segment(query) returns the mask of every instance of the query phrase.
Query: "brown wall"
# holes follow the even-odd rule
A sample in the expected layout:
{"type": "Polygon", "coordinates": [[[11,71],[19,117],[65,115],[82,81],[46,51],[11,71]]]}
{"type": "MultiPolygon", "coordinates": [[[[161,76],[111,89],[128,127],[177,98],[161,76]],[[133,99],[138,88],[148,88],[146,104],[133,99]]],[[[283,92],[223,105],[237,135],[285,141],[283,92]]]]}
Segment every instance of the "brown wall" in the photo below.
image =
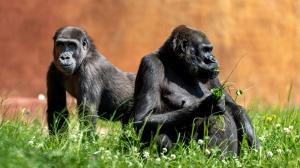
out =
{"type": "Polygon", "coordinates": [[[0,46],[1,50],[0,61],[0,95],[35,96],[40,93],[45,93],[45,75],[51,59],[52,37],[56,29],[65,25],[78,25],[86,29],[94,40],[98,49],[116,65],[126,71],[136,71],[141,57],[146,54],[158,48],[164,41],[174,27],[179,24],[186,24],[204,31],[215,45],[214,52],[221,64],[221,79],[225,79],[241,57],[242,59],[230,79],[234,87],[246,90],[246,103],[250,100],[262,100],[266,103],[285,103],[287,99],[288,87],[293,84],[293,102],[300,104],[300,96],[295,94],[300,91],[300,79],[298,73],[300,69],[300,44],[300,1],[290,0],[248,1],[220,0],[213,1],[207,0],[156,0],[152,1],[120,0],[116,1],[106,0],[80,0],[76,1],[70,0],[65,1],[55,0],[49,1],[27,0],[0,0],[0,46]]]}

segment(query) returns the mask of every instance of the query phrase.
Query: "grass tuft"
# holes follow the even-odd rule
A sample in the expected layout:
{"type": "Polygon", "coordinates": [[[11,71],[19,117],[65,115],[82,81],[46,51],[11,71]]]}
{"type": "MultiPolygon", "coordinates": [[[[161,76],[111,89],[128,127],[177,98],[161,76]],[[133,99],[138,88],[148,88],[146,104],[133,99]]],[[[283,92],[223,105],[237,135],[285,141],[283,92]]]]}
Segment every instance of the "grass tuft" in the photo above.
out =
{"type": "Polygon", "coordinates": [[[256,106],[252,106],[249,110],[255,128],[263,147],[260,151],[249,150],[245,142],[242,146],[242,151],[240,156],[219,157],[221,152],[218,148],[206,149],[205,140],[193,141],[187,146],[180,142],[177,146],[166,154],[162,153],[160,157],[155,150],[149,148],[140,148],[139,139],[135,133],[132,125],[126,126],[123,130],[119,122],[111,122],[102,120],[98,122],[98,127],[105,128],[109,130],[107,134],[99,136],[91,141],[87,141],[83,138],[85,134],[79,128],[76,116],[71,116],[69,124],[69,132],[61,136],[48,136],[47,132],[39,122],[28,123],[21,121],[1,121],[0,126],[0,167],[73,167],[157,167],[257,167],[296,167],[300,165],[300,122],[300,109],[295,107],[284,108],[276,107],[263,108],[256,106]]]}

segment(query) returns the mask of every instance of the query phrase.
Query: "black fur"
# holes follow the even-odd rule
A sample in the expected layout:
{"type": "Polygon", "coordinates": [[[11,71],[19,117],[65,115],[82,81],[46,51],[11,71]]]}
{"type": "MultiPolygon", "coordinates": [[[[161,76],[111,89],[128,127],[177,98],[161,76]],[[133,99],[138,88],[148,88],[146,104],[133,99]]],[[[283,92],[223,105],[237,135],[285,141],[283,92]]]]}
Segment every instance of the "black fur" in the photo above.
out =
{"type": "Polygon", "coordinates": [[[64,27],[57,30],[54,37],[54,42],[53,55],[54,59],[49,68],[47,76],[47,91],[48,101],[47,116],[49,131],[50,134],[54,134],[58,131],[62,131],[66,129],[66,120],[69,114],[66,105],[66,91],[77,99],[77,104],[79,108],[79,115],[81,123],[81,126],[89,126],[93,129],[95,128],[96,120],[98,116],[108,119],[119,120],[123,123],[127,123],[130,116],[130,111],[133,103],[132,102],[135,75],[131,73],[127,73],[123,72],[114,66],[103,56],[97,51],[94,44],[85,31],[77,27],[64,27]]]}
{"type": "Polygon", "coordinates": [[[218,78],[218,69],[219,65],[212,54],[212,45],[209,41],[204,33],[187,27],[183,25],[177,27],[159,50],[146,56],[142,59],[136,79],[134,97],[134,103],[135,125],[138,132],[142,131],[142,141],[148,143],[154,135],[160,129],[156,140],[159,148],[171,148],[172,144],[178,139],[179,135],[185,140],[189,140],[191,137],[195,139],[202,139],[204,136],[204,123],[208,124],[208,134],[210,138],[209,146],[220,146],[222,150],[235,153],[239,153],[239,145],[242,140],[243,134],[245,134],[250,145],[259,148],[260,144],[256,136],[250,120],[244,109],[240,106],[236,104],[227,92],[219,99],[214,99],[210,89],[222,86],[221,85],[218,78]],[[223,121],[218,119],[220,116],[223,121]]]}

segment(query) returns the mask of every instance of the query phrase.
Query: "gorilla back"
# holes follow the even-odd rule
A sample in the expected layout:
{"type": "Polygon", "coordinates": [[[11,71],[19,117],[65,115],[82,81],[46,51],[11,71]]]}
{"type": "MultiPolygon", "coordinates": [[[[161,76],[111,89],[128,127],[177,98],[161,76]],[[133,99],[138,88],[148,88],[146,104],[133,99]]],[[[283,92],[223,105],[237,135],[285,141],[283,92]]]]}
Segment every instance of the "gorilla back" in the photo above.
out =
{"type": "Polygon", "coordinates": [[[81,126],[87,126],[93,129],[95,128],[96,120],[98,116],[108,119],[121,120],[124,124],[128,122],[130,114],[132,103],[131,99],[133,94],[135,75],[130,73],[123,72],[111,64],[105,57],[98,53],[95,46],[90,38],[85,31],[77,27],[64,27],[57,30],[54,37],[53,60],[49,68],[47,76],[47,91],[48,101],[47,116],[49,133],[53,134],[59,131],[66,129],[66,120],[69,114],[66,105],[66,91],[71,95],[76,98],[79,112],[79,117],[81,122],[81,126]]]}

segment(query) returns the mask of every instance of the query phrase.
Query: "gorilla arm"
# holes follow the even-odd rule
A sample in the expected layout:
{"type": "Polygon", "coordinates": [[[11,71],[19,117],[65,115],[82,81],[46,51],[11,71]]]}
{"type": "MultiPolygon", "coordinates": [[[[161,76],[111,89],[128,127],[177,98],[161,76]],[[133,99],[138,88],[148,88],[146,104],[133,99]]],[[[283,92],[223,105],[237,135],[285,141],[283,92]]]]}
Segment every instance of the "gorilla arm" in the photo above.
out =
{"type": "MultiPolygon", "coordinates": [[[[225,103],[227,108],[229,108],[229,111],[232,115],[235,121],[239,132],[238,131],[238,135],[239,141],[242,141],[244,133],[246,136],[247,141],[250,146],[256,148],[254,149],[259,149],[261,145],[260,146],[260,142],[256,136],[254,128],[251,123],[251,121],[245,109],[241,106],[235,103],[235,102],[232,98],[228,93],[228,92],[224,90],[225,98],[225,103]]],[[[212,81],[212,86],[215,87],[221,87],[220,81],[216,78],[213,80],[212,81]]]]}
{"type": "Polygon", "coordinates": [[[172,111],[163,112],[163,114],[152,114],[160,111],[161,103],[161,93],[160,86],[162,81],[164,77],[163,67],[159,61],[161,61],[154,55],[149,55],[151,56],[144,57],[141,63],[137,76],[135,92],[135,103],[134,107],[135,117],[135,126],[140,127],[145,121],[148,128],[149,127],[153,127],[155,128],[160,125],[169,126],[176,126],[185,125],[188,123],[192,123],[197,114],[199,107],[203,104],[207,103],[203,100],[208,100],[211,96],[206,97],[199,102],[187,107],[172,111]]]}
{"type": "Polygon", "coordinates": [[[66,102],[66,92],[63,86],[62,81],[62,75],[55,67],[53,63],[52,63],[47,74],[47,102],[48,100],[47,107],[47,115],[49,134],[54,134],[59,130],[63,131],[66,129],[67,125],[65,121],[68,117],[69,113],[67,109],[66,102]],[[62,130],[60,129],[63,128],[62,130]]]}
{"type": "Polygon", "coordinates": [[[95,78],[95,73],[96,75],[98,70],[92,63],[95,61],[87,61],[83,63],[86,65],[84,66],[80,66],[83,68],[79,71],[83,74],[80,74],[81,84],[79,87],[78,101],[77,104],[79,108],[79,115],[81,127],[86,127],[90,129],[94,130],[96,126],[97,114],[99,110],[99,105],[101,100],[102,88],[102,83],[98,81],[96,76],[95,78]]]}

